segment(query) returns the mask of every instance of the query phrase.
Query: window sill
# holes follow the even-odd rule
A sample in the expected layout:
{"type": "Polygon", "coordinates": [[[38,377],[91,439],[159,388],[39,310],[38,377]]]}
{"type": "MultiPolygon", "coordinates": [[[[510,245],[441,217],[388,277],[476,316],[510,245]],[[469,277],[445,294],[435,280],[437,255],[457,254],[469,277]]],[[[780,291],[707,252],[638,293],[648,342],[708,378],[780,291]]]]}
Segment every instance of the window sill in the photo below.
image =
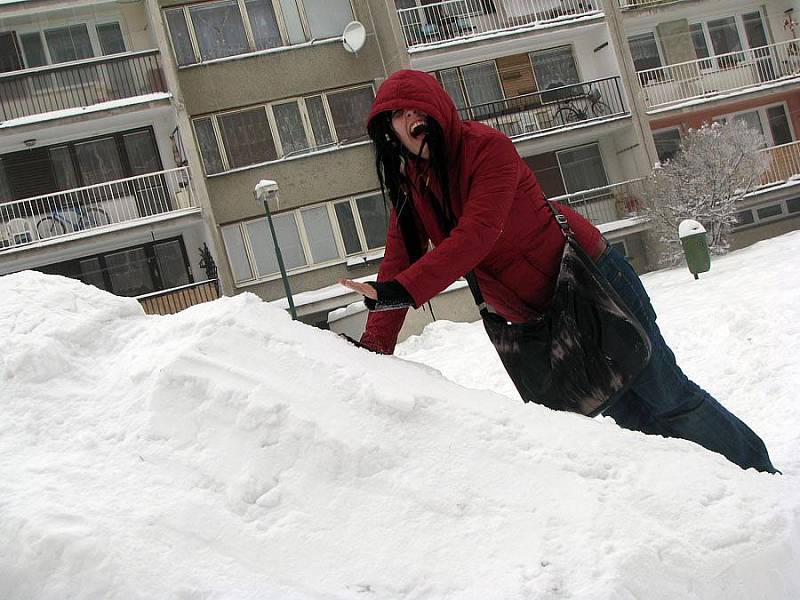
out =
{"type": "Polygon", "coordinates": [[[341,41],[341,37],[335,37],[319,40],[311,40],[304,43],[242,53],[220,58],[207,60],[185,65],[176,66],[179,71],[217,64],[231,61],[272,54],[285,52],[297,49],[309,48],[315,46],[323,45],[341,41]]]}
{"type": "Polygon", "coordinates": [[[287,157],[280,158],[275,160],[252,164],[212,174],[206,174],[206,178],[213,178],[251,170],[254,169],[315,156],[361,146],[371,144],[371,140],[367,139],[362,141],[346,144],[333,146],[310,152],[287,157]]]}

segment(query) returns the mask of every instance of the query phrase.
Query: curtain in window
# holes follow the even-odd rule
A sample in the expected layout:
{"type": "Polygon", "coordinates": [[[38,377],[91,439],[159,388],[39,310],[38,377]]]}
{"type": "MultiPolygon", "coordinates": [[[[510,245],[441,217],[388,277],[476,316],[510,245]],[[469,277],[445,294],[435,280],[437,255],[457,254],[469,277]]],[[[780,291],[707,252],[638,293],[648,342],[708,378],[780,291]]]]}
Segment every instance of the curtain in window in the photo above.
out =
{"type": "Polygon", "coordinates": [[[245,4],[254,38],[256,48],[260,50],[278,47],[283,45],[278,23],[271,0],[246,0],[245,4]]]}
{"type": "Polygon", "coordinates": [[[226,2],[195,5],[189,8],[201,56],[205,60],[225,57],[243,53],[249,51],[239,6],[235,1],[224,1],[226,2]]]}
{"type": "Polygon", "coordinates": [[[584,147],[563,151],[557,153],[567,193],[573,193],[608,185],[607,179],[599,149],[596,143],[584,147]]]}
{"type": "Polygon", "coordinates": [[[628,41],[636,72],[648,69],[657,68],[662,66],[655,38],[653,33],[639,35],[630,37],[628,41]]]}
{"type": "Polygon", "coordinates": [[[570,46],[532,53],[533,67],[538,89],[543,90],[555,87],[560,87],[570,84],[579,83],[579,79],[576,64],[570,46]]]}
{"type": "Polygon", "coordinates": [[[327,94],[329,106],[338,138],[340,142],[349,142],[367,138],[366,122],[374,97],[372,87],[364,87],[327,94]]]}
{"type": "Polygon", "coordinates": [[[305,11],[307,16],[312,38],[317,39],[336,37],[341,37],[345,27],[348,23],[354,20],[350,0],[304,0],[305,11]]]}
{"type": "Polygon", "coordinates": [[[257,108],[218,116],[218,121],[225,149],[230,167],[234,168],[277,159],[277,154],[268,122],[266,112],[262,106],[257,108]]]}

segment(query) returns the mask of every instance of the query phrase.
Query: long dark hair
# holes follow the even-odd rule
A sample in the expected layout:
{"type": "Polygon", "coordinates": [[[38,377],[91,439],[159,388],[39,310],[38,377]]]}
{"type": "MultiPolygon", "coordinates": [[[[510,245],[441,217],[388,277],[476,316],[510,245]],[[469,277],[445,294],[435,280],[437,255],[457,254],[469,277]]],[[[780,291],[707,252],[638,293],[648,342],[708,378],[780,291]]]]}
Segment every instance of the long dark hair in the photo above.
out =
{"type": "Polygon", "coordinates": [[[410,197],[411,187],[415,183],[409,181],[402,172],[403,161],[413,161],[417,172],[423,174],[427,172],[435,178],[442,192],[441,205],[433,206],[444,232],[449,232],[455,225],[455,219],[450,200],[450,184],[448,176],[448,154],[444,132],[440,125],[431,117],[427,118],[425,137],[423,144],[428,148],[429,156],[427,160],[413,154],[404,148],[391,127],[391,112],[386,112],[374,118],[369,124],[368,133],[374,144],[376,172],[385,198],[386,192],[394,209],[410,260],[413,262],[421,256],[418,243],[419,237],[413,212],[413,203],[410,197]]]}

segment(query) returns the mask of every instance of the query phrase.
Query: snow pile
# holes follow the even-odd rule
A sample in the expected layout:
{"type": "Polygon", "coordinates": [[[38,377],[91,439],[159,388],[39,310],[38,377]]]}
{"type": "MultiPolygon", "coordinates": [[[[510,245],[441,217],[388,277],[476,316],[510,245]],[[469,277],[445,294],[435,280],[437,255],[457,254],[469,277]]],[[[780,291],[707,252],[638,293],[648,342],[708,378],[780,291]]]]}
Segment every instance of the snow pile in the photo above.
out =
{"type": "MultiPolygon", "coordinates": [[[[0,352],[0,599],[76,599],[431,599],[792,598],[800,595],[800,486],[797,479],[797,415],[788,381],[798,371],[797,276],[768,286],[755,263],[798,256],[800,234],[716,261],[703,292],[686,272],[669,272],[646,279],[661,295],[660,309],[697,301],[701,322],[675,321],[679,354],[700,357],[691,335],[706,335],[719,318],[711,356],[691,362],[691,367],[745,386],[732,409],[757,401],[762,408],[740,413],[764,436],[783,477],[747,472],[692,444],[623,431],[608,420],[556,413],[491,391],[461,387],[430,367],[362,351],[331,334],[292,322],[285,313],[247,294],[201,305],[169,317],[146,317],[134,300],[115,297],[68,279],[28,272],[1,277],[0,352]],[[735,290],[724,310],[705,302],[723,285],[735,290]],[[770,339],[782,325],[791,345],[778,358],[770,339]],[[755,280],[737,280],[739,266],[755,280]],[[756,302],[739,300],[747,292],[756,302]]],[[[484,383],[509,391],[487,346],[470,327],[438,324],[430,330],[440,351],[457,347],[456,354],[437,364],[435,348],[415,339],[402,350],[426,354],[446,373],[448,363],[458,379],[470,370],[468,385],[484,383]]]]}

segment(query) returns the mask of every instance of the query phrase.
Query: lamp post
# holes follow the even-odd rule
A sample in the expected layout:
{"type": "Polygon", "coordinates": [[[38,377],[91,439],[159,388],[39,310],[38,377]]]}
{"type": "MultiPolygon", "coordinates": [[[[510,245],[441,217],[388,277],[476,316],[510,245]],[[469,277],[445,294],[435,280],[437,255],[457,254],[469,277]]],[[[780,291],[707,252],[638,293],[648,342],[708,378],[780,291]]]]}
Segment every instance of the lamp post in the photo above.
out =
{"type": "Polygon", "coordinates": [[[288,303],[290,314],[293,320],[297,319],[296,311],[288,278],[282,256],[279,243],[277,238],[269,205],[270,201],[278,202],[278,185],[275,181],[269,180],[262,180],[254,187],[254,196],[257,203],[262,203],[265,211],[267,220],[271,234],[276,256],[288,303]]]}

